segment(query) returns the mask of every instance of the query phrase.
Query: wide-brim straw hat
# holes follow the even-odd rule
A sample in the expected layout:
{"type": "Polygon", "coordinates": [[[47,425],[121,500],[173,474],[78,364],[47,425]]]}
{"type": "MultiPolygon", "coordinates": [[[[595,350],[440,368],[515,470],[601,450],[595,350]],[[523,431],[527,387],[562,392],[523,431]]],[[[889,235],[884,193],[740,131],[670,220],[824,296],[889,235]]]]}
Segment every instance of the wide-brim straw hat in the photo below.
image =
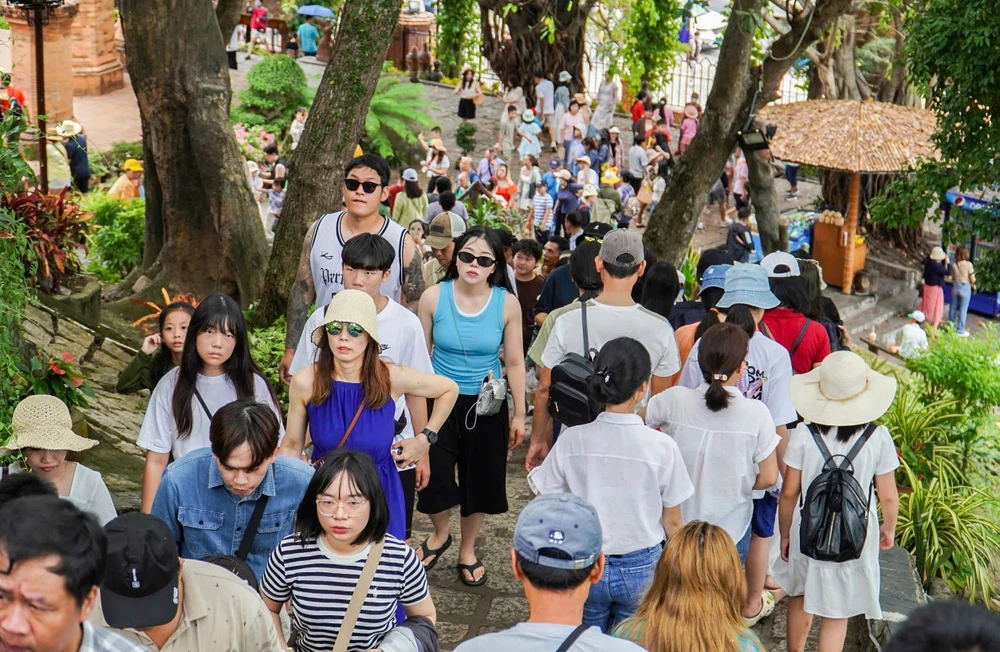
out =
{"type": "Polygon", "coordinates": [[[878,419],[886,412],[893,402],[897,387],[896,378],[878,373],[871,369],[859,355],[849,351],[838,351],[827,356],[819,367],[807,373],[793,376],[790,382],[790,395],[796,411],[807,421],[818,424],[832,426],[849,426],[869,423],[878,419]]]}
{"type": "Polygon", "coordinates": [[[69,409],[61,400],[53,396],[44,395],[28,396],[18,404],[13,413],[12,422],[13,435],[4,448],[0,448],[0,457],[7,455],[14,451],[30,448],[46,450],[63,450],[77,452],[87,450],[97,445],[98,441],[78,436],[72,429],[73,422],[69,409]]]}
{"type": "Polygon", "coordinates": [[[66,138],[78,135],[82,133],[83,129],[81,124],[72,120],[64,120],[57,128],[57,134],[66,138]]]}
{"type": "Polygon", "coordinates": [[[52,142],[60,142],[64,140],[64,137],[60,134],[54,131],[53,132],[49,132],[45,134],[45,139],[52,142]]]}
{"type": "Polygon", "coordinates": [[[337,293],[327,307],[323,322],[312,332],[312,340],[315,345],[321,346],[326,335],[325,326],[330,323],[337,322],[352,322],[361,326],[374,342],[379,343],[379,338],[377,324],[377,310],[373,299],[367,294],[359,290],[348,289],[337,293]]]}
{"type": "Polygon", "coordinates": [[[934,246],[929,256],[931,260],[936,261],[941,261],[946,260],[947,256],[943,249],[939,246],[934,246]]]}

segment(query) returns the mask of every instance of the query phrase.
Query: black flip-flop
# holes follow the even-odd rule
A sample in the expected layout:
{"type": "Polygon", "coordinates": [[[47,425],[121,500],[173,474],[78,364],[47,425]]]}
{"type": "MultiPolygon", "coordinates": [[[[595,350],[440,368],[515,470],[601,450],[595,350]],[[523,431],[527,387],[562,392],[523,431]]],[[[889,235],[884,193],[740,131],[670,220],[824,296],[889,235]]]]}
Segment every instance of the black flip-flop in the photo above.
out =
{"type": "Polygon", "coordinates": [[[452,537],[450,534],[444,543],[438,549],[432,549],[427,546],[429,538],[424,540],[420,545],[420,549],[422,554],[421,563],[422,563],[431,555],[435,556],[431,562],[424,565],[425,571],[429,571],[436,565],[442,554],[452,545],[452,537]]]}
{"type": "Polygon", "coordinates": [[[475,577],[474,571],[484,567],[480,559],[471,565],[457,564],[457,567],[460,579],[466,586],[475,587],[485,584],[487,577],[485,570],[483,574],[479,580],[467,580],[463,571],[467,571],[470,577],[475,577]]]}

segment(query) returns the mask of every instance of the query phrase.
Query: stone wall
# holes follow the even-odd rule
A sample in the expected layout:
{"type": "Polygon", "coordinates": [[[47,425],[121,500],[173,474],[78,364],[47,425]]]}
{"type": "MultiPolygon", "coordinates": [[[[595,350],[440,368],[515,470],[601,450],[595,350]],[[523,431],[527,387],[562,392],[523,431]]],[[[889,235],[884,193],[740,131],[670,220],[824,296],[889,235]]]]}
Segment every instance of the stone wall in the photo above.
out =
{"type": "MultiPolygon", "coordinates": [[[[78,11],[77,3],[69,3],[53,10],[43,28],[43,36],[46,114],[50,125],[73,116],[73,23],[78,11]]],[[[11,59],[15,72],[15,83],[25,94],[28,113],[33,116],[38,116],[37,104],[34,25],[28,23],[24,11],[18,7],[4,4],[1,12],[11,26],[11,59]]]]}
{"type": "Polygon", "coordinates": [[[101,95],[123,87],[124,83],[124,67],[118,57],[115,42],[114,0],[80,0],[78,12],[73,25],[73,71],[74,93],[78,95],[101,95]]]}

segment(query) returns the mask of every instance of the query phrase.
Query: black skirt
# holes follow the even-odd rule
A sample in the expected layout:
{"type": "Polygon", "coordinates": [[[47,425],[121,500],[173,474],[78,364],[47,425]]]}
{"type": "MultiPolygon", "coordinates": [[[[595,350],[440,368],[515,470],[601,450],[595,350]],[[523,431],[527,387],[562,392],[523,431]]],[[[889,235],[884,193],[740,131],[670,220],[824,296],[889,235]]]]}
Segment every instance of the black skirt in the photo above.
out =
{"type": "Polygon", "coordinates": [[[476,115],[476,105],[472,99],[460,99],[458,109],[458,117],[465,119],[475,119],[476,115]]]}

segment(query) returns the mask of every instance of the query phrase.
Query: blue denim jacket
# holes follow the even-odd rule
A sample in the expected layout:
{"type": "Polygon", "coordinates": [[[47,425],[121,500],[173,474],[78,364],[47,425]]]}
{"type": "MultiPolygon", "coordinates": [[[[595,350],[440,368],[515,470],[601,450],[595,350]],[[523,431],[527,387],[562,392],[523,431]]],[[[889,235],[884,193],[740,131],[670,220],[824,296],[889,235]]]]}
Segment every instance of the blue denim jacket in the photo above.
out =
{"type": "Polygon", "coordinates": [[[246,561],[258,578],[262,575],[269,557],[282,538],[292,533],[296,511],[313,473],[309,464],[282,455],[272,464],[259,487],[249,496],[237,497],[226,487],[210,448],[202,448],[191,452],[168,466],[165,470],[152,507],[152,514],[164,521],[173,533],[181,558],[200,559],[213,554],[236,554],[242,541],[247,524],[261,495],[268,495],[268,502],[246,561]]]}

